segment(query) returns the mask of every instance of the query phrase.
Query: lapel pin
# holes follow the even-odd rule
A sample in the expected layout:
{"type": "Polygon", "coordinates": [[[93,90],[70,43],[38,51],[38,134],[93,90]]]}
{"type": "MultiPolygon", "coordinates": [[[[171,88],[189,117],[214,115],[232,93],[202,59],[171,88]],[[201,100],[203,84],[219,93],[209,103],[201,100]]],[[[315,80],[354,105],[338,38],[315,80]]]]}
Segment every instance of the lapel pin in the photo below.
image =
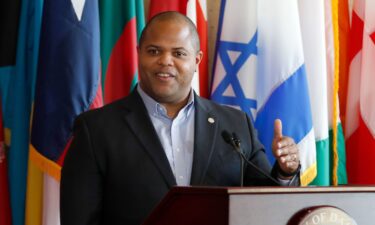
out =
{"type": "Polygon", "coordinates": [[[213,124],[215,121],[213,118],[209,117],[208,120],[209,123],[213,124]]]}

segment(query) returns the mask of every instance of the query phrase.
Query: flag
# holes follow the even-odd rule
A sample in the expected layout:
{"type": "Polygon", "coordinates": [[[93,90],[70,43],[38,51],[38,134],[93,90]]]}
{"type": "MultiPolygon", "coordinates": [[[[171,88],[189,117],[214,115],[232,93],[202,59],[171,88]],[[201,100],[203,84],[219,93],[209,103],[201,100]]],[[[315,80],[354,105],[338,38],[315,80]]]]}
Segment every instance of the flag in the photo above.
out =
{"type": "MultiPolygon", "coordinates": [[[[340,42],[343,38],[340,39],[339,30],[339,14],[342,9],[338,8],[340,4],[338,0],[325,0],[325,10],[326,50],[327,48],[326,56],[327,60],[328,90],[329,128],[330,146],[329,150],[330,156],[330,166],[329,168],[330,184],[336,185],[343,184],[347,184],[346,163],[345,141],[341,121],[339,95],[339,81],[340,69],[345,67],[344,65],[340,66],[341,59],[340,58],[340,42]]],[[[344,11],[340,13],[346,13],[344,11]]]]}
{"type": "Polygon", "coordinates": [[[221,4],[216,52],[215,57],[211,98],[215,101],[241,109],[249,115],[255,122],[255,126],[258,130],[259,138],[264,145],[269,158],[273,161],[271,146],[273,135],[273,123],[276,118],[280,118],[283,123],[283,131],[284,135],[292,137],[296,142],[300,151],[300,155],[302,171],[301,182],[305,185],[312,181],[316,174],[316,162],[314,132],[312,121],[308,88],[303,53],[297,1],[293,0],[278,2],[268,0],[256,1],[227,1],[223,0],[221,4]]]}
{"type": "Polygon", "coordinates": [[[329,130],[328,88],[327,81],[328,78],[327,71],[325,33],[324,0],[319,0],[315,1],[301,1],[299,5],[299,11],[301,26],[304,53],[309,89],[311,103],[313,123],[315,137],[317,164],[317,175],[313,183],[317,185],[329,185],[329,130]]]}
{"type": "MultiPolygon", "coordinates": [[[[335,126],[341,128],[336,122],[339,117],[338,115],[333,116],[334,111],[338,112],[337,95],[337,90],[334,90],[334,72],[338,70],[335,67],[335,54],[334,38],[332,13],[331,0],[319,0],[315,1],[305,1],[299,2],[299,11],[301,26],[304,53],[310,96],[316,147],[317,163],[317,175],[312,184],[329,186],[331,183],[337,184],[337,182],[333,182],[333,178],[336,173],[333,173],[333,154],[334,150],[333,141],[337,136],[337,131],[335,136],[332,128],[335,126]],[[336,108],[332,101],[335,97],[336,108]],[[331,119],[336,117],[336,120],[331,119]]],[[[345,150],[344,145],[340,145],[340,152],[344,155],[338,158],[345,165],[345,150]]],[[[342,141],[343,139],[342,128],[339,133],[342,141]]],[[[345,175],[345,166],[343,169],[345,175]]],[[[344,179],[341,183],[345,183],[344,179]]]]}
{"type": "Polygon", "coordinates": [[[373,162],[375,158],[375,89],[372,87],[375,82],[375,66],[374,62],[375,58],[375,1],[367,0],[355,0],[353,6],[349,42],[349,49],[348,51],[350,63],[349,71],[348,94],[346,114],[346,134],[345,134],[347,150],[347,164],[348,182],[351,184],[375,184],[375,165],[373,162]]]}
{"type": "Polygon", "coordinates": [[[3,225],[11,225],[11,220],[10,201],[9,194],[8,179],[7,168],[6,151],[5,147],[4,138],[3,115],[2,111],[1,102],[0,103],[0,224],[3,225]]]}
{"type": "MultiPolygon", "coordinates": [[[[30,124],[32,107],[32,103],[34,96],[36,75],[37,71],[37,64],[39,49],[39,42],[41,23],[42,18],[43,0],[38,0],[36,1],[24,1],[22,5],[21,14],[21,19],[18,44],[20,50],[17,54],[17,58],[19,57],[19,64],[17,72],[18,80],[15,80],[19,87],[14,90],[19,99],[13,99],[13,100],[17,106],[16,108],[18,112],[17,117],[20,121],[18,134],[15,129],[12,129],[12,142],[18,142],[23,144],[18,147],[23,151],[29,153],[30,129],[30,124]],[[32,33],[34,35],[27,36],[32,33]]],[[[35,166],[28,156],[27,171],[25,207],[21,209],[26,211],[21,219],[18,219],[18,224],[36,224],[41,224],[37,222],[41,220],[41,214],[42,204],[39,198],[42,196],[42,180],[38,179],[43,173],[39,170],[31,170],[35,166]]]]}
{"type": "Polygon", "coordinates": [[[35,10],[34,6],[38,5],[40,1],[23,1],[20,7],[20,11],[18,20],[20,25],[16,27],[18,32],[15,39],[17,44],[16,48],[15,61],[12,74],[9,79],[9,83],[7,89],[6,101],[4,105],[5,108],[4,123],[6,127],[6,143],[10,145],[8,160],[9,181],[12,213],[12,221],[13,225],[23,225],[25,221],[25,204],[28,156],[31,105],[34,81],[36,70],[36,66],[39,38],[39,31],[41,14],[41,10],[35,10]]]}
{"type": "MultiPolygon", "coordinates": [[[[10,143],[10,126],[12,118],[12,113],[5,113],[5,111],[9,111],[7,105],[8,93],[10,84],[10,80],[14,77],[14,70],[16,62],[16,54],[19,16],[20,10],[20,0],[15,1],[2,1],[0,4],[0,13],[2,17],[0,21],[0,30],[1,28],[0,40],[0,109],[1,116],[0,117],[0,194],[0,224],[11,225],[11,211],[9,186],[11,181],[13,185],[17,182],[17,177],[10,181],[8,174],[9,159],[7,159],[8,147],[10,143]]],[[[13,203],[18,206],[22,206],[22,198],[17,198],[17,196],[13,195],[13,203]]],[[[22,180],[24,173],[20,172],[16,175],[20,175],[18,180],[22,180]]],[[[23,212],[21,208],[19,207],[17,212],[23,212]]],[[[20,194],[22,197],[22,192],[20,194]]]]}
{"type": "Polygon", "coordinates": [[[125,96],[129,94],[134,87],[138,80],[138,68],[137,43],[141,32],[145,24],[143,1],[133,0],[126,1],[118,0],[100,0],[100,10],[101,46],[100,46],[102,65],[102,76],[104,91],[104,100],[106,104],[125,96]]]}
{"type": "Polygon", "coordinates": [[[176,11],[181,13],[182,14],[186,15],[187,11],[187,5],[189,0],[178,0],[180,1],[172,0],[151,0],[149,6],[148,20],[149,20],[154,16],[159,13],[166,11],[176,11]]]}
{"type": "MultiPolygon", "coordinates": [[[[0,224],[9,225],[11,224],[10,194],[9,185],[18,183],[16,182],[25,178],[23,170],[15,172],[21,177],[15,177],[11,180],[8,175],[9,159],[7,160],[6,149],[10,144],[10,126],[12,119],[12,115],[10,112],[10,107],[7,107],[8,103],[8,93],[11,80],[14,76],[14,72],[16,61],[16,55],[17,41],[20,6],[20,0],[14,1],[2,1],[0,4],[0,13],[2,16],[0,23],[1,34],[0,35],[0,92],[1,110],[0,155],[0,224]]],[[[15,208],[14,211],[23,213],[22,208],[22,187],[19,189],[21,197],[20,199],[14,194],[12,199],[15,206],[21,206],[15,208]]]]}
{"type": "Polygon", "coordinates": [[[155,15],[164,11],[177,11],[185,15],[191,19],[195,25],[196,25],[200,41],[200,49],[203,53],[203,57],[201,62],[200,62],[198,70],[194,76],[192,82],[192,86],[196,93],[202,97],[207,98],[209,97],[209,85],[208,81],[209,77],[208,72],[208,45],[207,22],[207,0],[181,0],[177,1],[173,0],[151,0],[150,5],[149,14],[148,18],[151,19],[155,15]]]}
{"type": "Polygon", "coordinates": [[[350,28],[349,17],[349,5],[348,1],[338,1],[338,9],[339,37],[339,96],[340,112],[340,116],[342,123],[342,127],[345,128],[346,114],[346,104],[348,84],[349,67],[348,48],[348,41],[350,28]]]}
{"type": "Polygon", "coordinates": [[[37,75],[32,122],[30,150],[30,158],[43,172],[43,219],[42,223],[50,225],[59,224],[59,183],[61,167],[72,137],[73,122],[76,116],[82,112],[102,105],[100,78],[100,45],[98,1],[80,1],[44,0],[37,75]]]}
{"type": "Polygon", "coordinates": [[[5,105],[6,93],[6,89],[8,85],[8,82],[6,82],[8,79],[10,74],[12,74],[12,68],[15,64],[16,50],[17,43],[18,25],[20,9],[21,4],[20,0],[13,1],[2,1],[0,4],[0,15],[2,15],[2,19],[0,21],[0,27],[1,31],[0,38],[0,89],[2,93],[2,101],[5,105]]]}

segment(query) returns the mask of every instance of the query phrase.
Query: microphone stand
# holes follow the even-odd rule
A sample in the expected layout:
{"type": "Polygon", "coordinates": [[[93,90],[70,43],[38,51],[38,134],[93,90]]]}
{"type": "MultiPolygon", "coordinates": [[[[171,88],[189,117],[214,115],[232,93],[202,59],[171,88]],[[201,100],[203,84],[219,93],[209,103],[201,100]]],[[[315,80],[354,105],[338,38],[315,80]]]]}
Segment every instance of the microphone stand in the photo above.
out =
{"type": "Polygon", "coordinates": [[[281,184],[274,178],[262,170],[257,166],[249,160],[248,160],[244,154],[243,155],[242,149],[240,144],[241,142],[237,135],[234,133],[233,132],[231,136],[228,131],[223,131],[222,134],[223,137],[226,142],[228,143],[239,153],[241,162],[240,169],[240,173],[241,179],[240,184],[241,182],[241,187],[243,187],[244,173],[244,162],[247,161],[245,162],[249,165],[259,173],[266,177],[274,183],[279,186],[281,186],[281,184]]]}
{"type": "MultiPolygon", "coordinates": [[[[233,141],[236,147],[235,147],[238,152],[243,160],[242,159],[242,163],[244,160],[256,170],[261,174],[265,176],[273,182],[279,186],[280,186],[280,183],[275,179],[271,176],[265,173],[260,168],[255,165],[249,160],[246,158],[242,151],[240,144],[241,140],[237,137],[236,133],[233,133],[233,141]]],[[[243,175],[242,178],[243,180],[243,175]]]]}
{"type": "Polygon", "coordinates": [[[234,133],[230,140],[231,144],[237,152],[239,154],[240,162],[240,187],[243,187],[244,181],[244,163],[245,163],[244,159],[246,158],[242,152],[242,150],[240,146],[240,140],[236,137],[234,133]]]}

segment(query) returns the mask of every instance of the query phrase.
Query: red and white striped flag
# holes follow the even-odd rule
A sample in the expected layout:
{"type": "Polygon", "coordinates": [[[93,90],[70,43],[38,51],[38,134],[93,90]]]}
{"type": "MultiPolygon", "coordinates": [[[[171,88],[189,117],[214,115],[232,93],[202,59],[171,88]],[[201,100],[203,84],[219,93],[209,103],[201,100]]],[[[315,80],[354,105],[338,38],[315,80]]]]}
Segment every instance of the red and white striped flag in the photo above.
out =
{"type": "Polygon", "coordinates": [[[346,116],[346,133],[347,155],[347,164],[348,180],[350,184],[375,184],[375,164],[373,163],[375,159],[375,90],[373,87],[375,80],[375,1],[371,0],[355,0],[353,6],[351,27],[349,41],[349,58],[350,62],[349,75],[348,94],[346,116]]]}

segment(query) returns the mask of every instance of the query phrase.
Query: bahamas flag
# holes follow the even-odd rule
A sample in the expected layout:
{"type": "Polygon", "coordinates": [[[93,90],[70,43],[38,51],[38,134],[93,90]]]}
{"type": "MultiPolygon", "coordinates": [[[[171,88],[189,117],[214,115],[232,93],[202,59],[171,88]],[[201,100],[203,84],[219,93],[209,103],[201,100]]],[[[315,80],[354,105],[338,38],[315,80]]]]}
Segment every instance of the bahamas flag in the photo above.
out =
{"type": "Polygon", "coordinates": [[[100,78],[99,21],[98,1],[93,0],[87,1],[45,0],[44,3],[41,32],[37,78],[36,82],[32,123],[30,151],[30,159],[44,172],[43,179],[43,209],[42,213],[43,217],[42,224],[59,224],[59,186],[60,172],[64,157],[72,137],[73,122],[76,116],[82,112],[102,105],[100,78]]]}
{"type": "Polygon", "coordinates": [[[223,0],[221,6],[218,37],[214,67],[214,78],[212,86],[212,99],[218,102],[236,107],[248,113],[254,121],[259,133],[259,138],[264,145],[271,160],[273,161],[271,146],[273,135],[273,123],[276,118],[280,118],[283,123],[283,134],[293,138],[299,146],[302,169],[301,182],[305,185],[311,182],[316,175],[316,153],[307,77],[306,77],[297,0],[279,1],[266,0],[258,1],[227,1],[223,0]]]}
{"type": "Polygon", "coordinates": [[[102,76],[104,91],[104,97],[105,103],[109,103],[129,94],[134,87],[138,80],[138,69],[137,46],[138,40],[145,23],[143,1],[135,0],[129,0],[125,1],[121,0],[100,0],[100,18],[101,40],[100,46],[102,65],[102,76]]]}

